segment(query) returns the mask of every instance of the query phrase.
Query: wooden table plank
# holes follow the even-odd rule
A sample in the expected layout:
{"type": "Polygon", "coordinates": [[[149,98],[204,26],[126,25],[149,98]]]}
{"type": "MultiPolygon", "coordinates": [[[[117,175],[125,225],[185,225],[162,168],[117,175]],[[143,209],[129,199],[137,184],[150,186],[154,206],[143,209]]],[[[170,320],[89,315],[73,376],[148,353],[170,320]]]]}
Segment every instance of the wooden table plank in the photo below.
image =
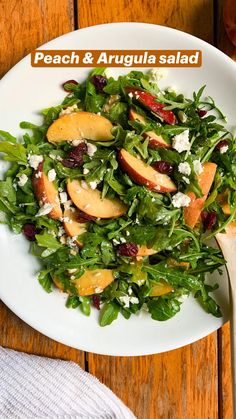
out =
{"type": "MultiPolygon", "coordinates": [[[[74,17],[73,0],[57,0],[56,4],[50,0],[20,0],[16,1],[5,1],[0,2],[0,31],[1,35],[0,50],[0,76],[10,69],[18,60],[43,43],[74,29],[74,17]]],[[[1,303],[0,306],[0,345],[22,351],[57,358],[73,360],[84,367],[84,353],[73,349],[47,338],[34,330],[19,319],[1,303]]]]}
{"type": "Polygon", "coordinates": [[[109,0],[78,0],[78,22],[79,28],[98,24],[107,23],[127,21],[132,22],[141,22],[158,24],[182,30],[197,36],[209,42],[213,42],[213,0],[179,0],[118,0],[113,1],[109,0]]]}
{"type": "MultiPolygon", "coordinates": [[[[182,349],[154,356],[130,358],[112,357],[106,357],[93,354],[88,354],[89,371],[94,374],[114,391],[136,414],[138,418],[147,419],[186,419],[214,419],[218,417],[218,387],[217,334],[215,333],[206,338],[182,349]]],[[[135,6],[133,0],[117,0],[111,4],[109,0],[78,0],[78,23],[80,28],[97,24],[120,21],[139,21],[143,22],[161,24],[180,29],[198,36],[213,43],[213,1],[197,0],[191,1],[191,8],[188,0],[155,1],[143,0],[135,0],[135,6]]]]}
{"type": "Polygon", "coordinates": [[[216,333],[193,344],[177,350],[158,355],[141,357],[106,357],[89,353],[89,371],[107,385],[129,406],[140,419],[216,419],[218,415],[217,406],[218,402],[217,391],[217,350],[216,333]]]}
{"type": "Polygon", "coordinates": [[[34,49],[44,43],[62,34],[69,32],[74,29],[74,15],[73,0],[57,0],[56,4],[51,0],[17,0],[13,1],[0,1],[0,31],[1,35],[0,50],[0,78],[16,63],[22,58],[34,49]]]}

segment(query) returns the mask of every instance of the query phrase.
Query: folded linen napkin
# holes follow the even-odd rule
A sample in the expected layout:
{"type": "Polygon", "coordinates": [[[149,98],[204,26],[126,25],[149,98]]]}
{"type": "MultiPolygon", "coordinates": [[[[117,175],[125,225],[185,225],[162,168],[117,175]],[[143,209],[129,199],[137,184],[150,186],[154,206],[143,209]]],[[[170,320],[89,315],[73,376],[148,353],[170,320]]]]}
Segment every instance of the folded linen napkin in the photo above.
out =
{"type": "Polygon", "coordinates": [[[133,414],[121,401],[115,394],[92,375],[82,370],[78,365],[73,362],[52,359],[21,353],[0,347],[0,418],[5,419],[123,419],[136,419],[133,414]]]}

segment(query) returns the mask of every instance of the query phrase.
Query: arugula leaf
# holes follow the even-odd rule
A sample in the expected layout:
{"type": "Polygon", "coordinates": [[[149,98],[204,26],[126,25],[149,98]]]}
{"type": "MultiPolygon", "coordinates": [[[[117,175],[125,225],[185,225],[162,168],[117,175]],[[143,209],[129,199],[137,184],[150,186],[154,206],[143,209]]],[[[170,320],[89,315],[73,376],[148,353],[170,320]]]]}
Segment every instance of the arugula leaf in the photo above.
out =
{"type": "Polygon", "coordinates": [[[47,293],[53,292],[52,291],[52,286],[53,282],[50,274],[50,270],[42,270],[38,275],[38,280],[40,284],[44,289],[47,293]]]}
{"type": "Polygon", "coordinates": [[[116,319],[117,319],[120,309],[120,308],[116,303],[112,301],[112,302],[104,304],[104,306],[101,312],[100,321],[100,326],[104,327],[105,326],[109,325],[116,319]]]}
{"type": "Polygon", "coordinates": [[[62,247],[62,244],[53,236],[45,231],[41,234],[37,234],[36,237],[35,235],[37,243],[39,246],[54,250],[56,251],[62,247]]]}
{"type": "Polygon", "coordinates": [[[13,144],[9,142],[0,142],[0,152],[4,153],[5,154],[4,159],[8,161],[15,162],[25,165],[27,164],[27,157],[26,150],[22,144],[13,144]]]}
{"type": "Polygon", "coordinates": [[[162,321],[168,320],[174,316],[180,311],[180,307],[181,303],[176,299],[174,299],[166,300],[161,297],[157,298],[159,299],[154,299],[147,302],[148,309],[151,315],[152,319],[162,321]]]}

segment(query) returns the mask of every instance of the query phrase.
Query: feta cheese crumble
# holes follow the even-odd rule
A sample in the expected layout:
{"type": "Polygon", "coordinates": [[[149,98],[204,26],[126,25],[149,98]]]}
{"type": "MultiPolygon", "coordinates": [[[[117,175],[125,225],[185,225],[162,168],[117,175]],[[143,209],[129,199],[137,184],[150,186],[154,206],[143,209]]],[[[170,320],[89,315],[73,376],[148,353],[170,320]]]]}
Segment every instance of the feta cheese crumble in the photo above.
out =
{"type": "Polygon", "coordinates": [[[91,157],[94,155],[97,150],[97,147],[94,145],[90,143],[88,143],[87,146],[87,154],[91,157]]]}
{"type": "Polygon", "coordinates": [[[182,174],[189,176],[191,173],[191,168],[188,162],[183,162],[179,164],[178,167],[178,171],[182,174]]]}
{"type": "Polygon", "coordinates": [[[45,203],[39,210],[37,214],[36,213],[36,217],[43,216],[49,214],[53,208],[53,205],[49,204],[50,203],[45,203]]]}
{"type": "Polygon", "coordinates": [[[227,151],[229,147],[230,146],[226,145],[220,148],[220,152],[221,154],[225,154],[227,151]]]}
{"type": "Polygon", "coordinates": [[[35,178],[37,178],[37,179],[42,177],[42,172],[38,172],[35,174],[35,178]]]}
{"type": "Polygon", "coordinates": [[[182,180],[183,178],[183,180],[186,184],[190,184],[190,181],[188,177],[183,176],[182,180]]]}
{"type": "Polygon", "coordinates": [[[67,202],[68,198],[67,193],[65,192],[60,192],[59,194],[61,203],[63,204],[63,203],[67,202]]]}
{"type": "Polygon", "coordinates": [[[50,169],[52,170],[49,170],[48,174],[48,178],[49,182],[53,182],[56,178],[56,171],[54,169],[50,169]]]}
{"type": "Polygon", "coordinates": [[[89,185],[92,190],[95,190],[98,184],[98,182],[96,181],[93,181],[89,182],[89,185]]]}
{"type": "Polygon", "coordinates": [[[181,192],[177,192],[172,198],[172,203],[174,207],[179,208],[184,207],[188,207],[191,201],[191,198],[187,195],[186,195],[181,192]]]}
{"type": "Polygon", "coordinates": [[[201,160],[194,160],[193,162],[194,170],[197,175],[201,174],[203,171],[203,167],[200,161],[201,160]]]}
{"type": "Polygon", "coordinates": [[[82,140],[78,139],[77,140],[73,140],[72,143],[72,145],[76,147],[77,146],[80,144],[85,142],[86,144],[86,140],[82,140]]]}
{"type": "Polygon", "coordinates": [[[77,110],[78,112],[78,108],[76,104],[75,104],[71,106],[70,106],[65,109],[64,109],[60,112],[59,117],[66,115],[68,115],[76,112],[77,110]]]}
{"type": "Polygon", "coordinates": [[[40,163],[43,162],[43,156],[41,155],[32,155],[34,154],[28,156],[28,158],[29,163],[30,167],[31,167],[35,170],[37,170],[40,163]]]}
{"type": "Polygon", "coordinates": [[[184,151],[189,151],[191,146],[190,142],[189,141],[189,131],[188,129],[177,135],[175,135],[172,141],[172,145],[174,149],[178,151],[180,153],[184,151]]]}
{"type": "Polygon", "coordinates": [[[89,169],[85,168],[83,170],[83,174],[85,174],[85,175],[89,173],[89,169]]]}
{"type": "Polygon", "coordinates": [[[137,304],[139,303],[139,299],[136,297],[130,296],[126,295],[128,296],[123,296],[119,297],[120,302],[123,303],[125,308],[129,308],[131,302],[132,305],[133,304],[137,304]]]}
{"type": "Polygon", "coordinates": [[[18,184],[21,188],[22,187],[26,184],[28,180],[28,176],[25,174],[23,174],[19,177],[18,184]]]}
{"type": "Polygon", "coordinates": [[[163,68],[154,68],[150,70],[150,75],[151,75],[150,79],[151,83],[153,83],[158,84],[159,80],[167,78],[168,73],[167,69],[163,68]]]}

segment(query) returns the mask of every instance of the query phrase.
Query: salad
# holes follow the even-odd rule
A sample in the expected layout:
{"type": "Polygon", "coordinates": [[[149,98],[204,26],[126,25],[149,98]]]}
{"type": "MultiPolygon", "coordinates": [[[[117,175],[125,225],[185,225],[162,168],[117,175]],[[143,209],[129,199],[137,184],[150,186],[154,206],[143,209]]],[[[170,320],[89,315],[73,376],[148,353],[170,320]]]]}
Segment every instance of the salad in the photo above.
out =
{"type": "Polygon", "coordinates": [[[19,141],[6,131],[0,131],[0,148],[1,158],[11,163],[0,183],[0,211],[5,214],[4,221],[16,235],[22,233],[30,242],[30,252],[42,261],[38,279],[45,291],[51,292],[55,286],[69,295],[65,306],[75,309],[79,307],[88,316],[92,306],[99,310],[100,326],[108,325],[121,314],[127,319],[141,310],[149,312],[152,319],[161,321],[169,319],[179,312],[184,298],[191,294],[208,313],[220,318],[221,311],[211,294],[218,286],[207,284],[207,276],[216,270],[220,271],[225,262],[220,250],[210,245],[208,241],[235,219],[236,206],[236,144],[232,134],[225,127],[225,117],[212,99],[204,96],[204,86],[190,98],[171,90],[159,90],[156,70],[145,74],[139,71],[133,71],[116,79],[107,75],[107,69],[94,69],[83,84],[71,79],[62,85],[67,94],[61,104],[42,110],[43,122],[40,126],[24,121],[19,125],[27,131],[19,141]]]}

